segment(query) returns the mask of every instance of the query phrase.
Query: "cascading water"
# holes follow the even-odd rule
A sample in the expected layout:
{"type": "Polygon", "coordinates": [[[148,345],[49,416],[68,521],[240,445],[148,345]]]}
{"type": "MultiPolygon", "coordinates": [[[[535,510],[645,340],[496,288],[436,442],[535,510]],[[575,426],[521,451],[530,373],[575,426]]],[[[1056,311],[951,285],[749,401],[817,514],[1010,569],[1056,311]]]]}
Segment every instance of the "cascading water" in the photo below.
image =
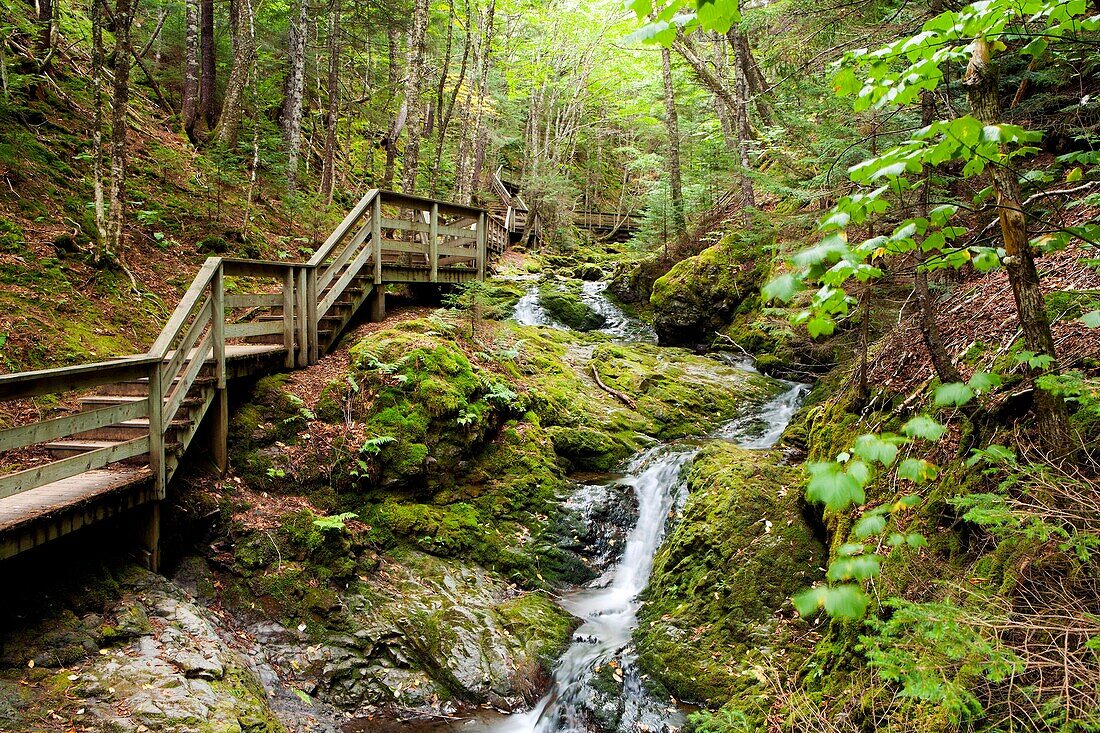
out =
{"type": "MultiPolygon", "coordinates": [[[[582,284],[580,299],[605,319],[605,325],[597,330],[621,341],[632,342],[656,343],[658,337],[652,327],[636,318],[630,317],[604,294],[608,285],[607,281],[587,281],[582,284]]],[[[540,326],[566,330],[566,327],[559,323],[545,311],[540,302],[539,287],[533,286],[516,302],[511,318],[521,325],[530,326],[540,326]]]]}
{"type": "Polygon", "coordinates": [[[605,318],[605,325],[598,330],[622,341],[653,343],[657,343],[657,335],[652,327],[636,318],[630,317],[604,294],[608,286],[608,281],[587,281],[582,284],[581,300],[598,313],[605,318]]]}
{"type": "MultiPolygon", "coordinates": [[[[638,504],[638,519],[627,539],[626,548],[618,564],[587,588],[564,598],[561,605],[583,621],[555,671],[552,689],[531,711],[512,716],[490,727],[498,733],[585,733],[591,729],[589,706],[594,699],[592,680],[600,669],[618,659],[616,675],[623,683],[623,708],[617,725],[620,731],[669,729],[683,721],[680,712],[647,695],[629,647],[637,622],[638,596],[648,583],[654,557],[666,529],[668,516],[684,491],[680,470],[696,455],[698,448],[685,444],[655,445],[630,462],[621,483],[633,488],[638,504]]],[[[768,449],[776,443],[808,389],[807,385],[790,383],[788,389],[767,403],[751,417],[733,421],[720,430],[715,437],[730,440],[747,449],[768,449]]]]}

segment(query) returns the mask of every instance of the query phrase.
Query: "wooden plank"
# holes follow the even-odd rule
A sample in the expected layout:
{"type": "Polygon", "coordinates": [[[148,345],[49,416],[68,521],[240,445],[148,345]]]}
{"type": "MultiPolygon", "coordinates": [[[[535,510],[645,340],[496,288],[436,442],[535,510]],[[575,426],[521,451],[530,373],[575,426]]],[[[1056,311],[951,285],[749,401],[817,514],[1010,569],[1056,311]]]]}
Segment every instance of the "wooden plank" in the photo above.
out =
{"type": "Polygon", "coordinates": [[[149,431],[148,444],[150,469],[153,473],[154,485],[157,495],[163,497],[166,491],[165,446],[164,438],[166,430],[166,424],[163,418],[164,391],[160,367],[155,367],[150,370],[149,381],[149,396],[146,401],[148,403],[149,431]]]}
{"type": "Polygon", "coordinates": [[[447,245],[441,245],[437,248],[440,256],[461,256],[468,257],[472,259],[478,257],[478,249],[475,247],[459,247],[447,245]]]}
{"type": "Polygon", "coordinates": [[[8,497],[91,470],[97,469],[112,463],[146,453],[149,449],[149,436],[145,436],[104,448],[84,453],[37,467],[0,477],[0,499],[8,497]]]}
{"type": "Polygon", "coordinates": [[[182,340],[169,360],[162,370],[165,381],[169,383],[176,377],[184,361],[210,321],[213,308],[212,299],[208,296],[182,340]]]}
{"type": "Polygon", "coordinates": [[[306,346],[308,350],[308,364],[315,364],[319,357],[319,329],[317,275],[317,268],[309,267],[306,271],[306,297],[307,309],[305,314],[308,328],[306,346]]]}
{"type": "Polygon", "coordinates": [[[480,216],[477,228],[477,251],[476,255],[477,259],[476,264],[478,272],[478,280],[484,280],[486,267],[487,236],[488,215],[484,213],[480,216]]]}
{"type": "Polygon", "coordinates": [[[180,378],[170,396],[164,409],[164,424],[168,425],[174,420],[193,383],[205,365],[206,361],[212,350],[211,335],[207,334],[202,339],[194,351],[185,370],[180,374],[180,378]]]}
{"type": "Polygon", "coordinates": [[[485,210],[476,207],[448,202],[441,202],[433,199],[387,191],[380,192],[384,204],[411,209],[429,210],[433,204],[438,204],[440,208],[440,213],[447,215],[471,215],[476,216],[485,210]]]}
{"type": "Polygon", "coordinates": [[[318,313],[324,315],[341,296],[346,288],[364,266],[369,262],[373,261],[374,247],[370,246],[364,248],[356,259],[346,270],[339,280],[330,288],[329,292],[318,307],[318,313]]]}
{"type": "Polygon", "coordinates": [[[147,355],[139,355],[119,359],[73,366],[4,375],[0,375],[0,401],[82,389],[141,378],[145,375],[149,364],[156,363],[157,359],[147,355]]]}
{"type": "Polygon", "coordinates": [[[372,227],[370,219],[362,224],[359,230],[349,243],[343,248],[338,256],[330,263],[318,266],[322,271],[318,278],[318,288],[320,292],[324,291],[358,249],[367,239],[370,235],[372,227]]]}
{"type": "Polygon", "coordinates": [[[351,229],[362,217],[369,207],[373,206],[381,193],[378,189],[373,189],[367,192],[330,235],[309,261],[311,266],[319,266],[327,259],[336,244],[343,240],[351,229]]]}
{"type": "Polygon", "coordinates": [[[22,426],[10,428],[0,431],[0,452],[44,442],[111,425],[128,420],[147,416],[149,403],[147,398],[135,401],[91,410],[22,426]]]}
{"type": "MultiPolygon", "coordinates": [[[[431,223],[412,222],[407,220],[387,218],[383,217],[381,228],[409,232],[424,233],[430,236],[432,231],[431,223]]],[[[474,232],[468,227],[451,226],[438,224],[438,204],[432,204],[436,212],[437,225],[436,230],[439,235],[446,236],[468,236],[474,232]]]]}
{"type": "Polygon", "coordinates": [[[290,370],[295,366],[294,342],[295,337],[294,320],[295,316],[294,303],[295,269],[289,269],[285,274],[281,297],[283,312],[283,323],[284,345],[286,352],[284,366],[290,370]]]}
{"type": "Polygon", "coordinates": [[[428,255],[428,246],[426,243],[412,242],[384,238],[381,240],[383,253],[408,253],[428,255]]]}
{"type": "Polygon", "coordinates": [[[306,267],[299,267],[296,272],[296,311],[300,316],[297,320],[297,338],[298,348],[296,356],[299,368],[307,366],[309,357],[307,345],[309,336],[307,320],[304,316],[308,313],[306,300],[307,294],[307,284],[306,267]]]}
{"type": "Polygon", "coordinates": [[[429,247],[428,256],[431,273],[431,282],[436,282],[438,278],[439,236],[439,208],[438,204],[433,204],[430,216],[429,247]]]}
{"type": "Polygon", "coordinates": [[[198,305],[200,297],[221,266],[221,258],[212,257],[207,259],[162,331],[160,335],[149,352],[150,355],[164,357],[171,348],[172,343],[191,314],[198,305]]]}
{"type": "Polygon", "coordinates": [[[237,277],[269,277],[281,280],[287,268],[293,268],[297,263],[284,261],[262,260],[235,258],[222,258],[223,267],[222,271],[224,276],[237,277]]]}
{"type": "Polygon", "coordinates": [[[233,323],[225,325],[225,338],[232,339],[259,336],[279,334],[283,333],[283,325],[282,321],[254,321],[256,322],[237,323],[233,323]]]}
{"type": "MultiPolygon", "coordinates": [[[[226,385],[225,348],[225,339],[224,276],[224,271],[216,274],[212,281],[211,325],[210,336],[212,340],[212,352],[217,388],[224,389],[226,385]]],[[[186,382],[188,390],[197,374],[186,382]]]]}
{"type": "Polygon", "coordinates": [[[225,305],[226,309],[242,308],[262,308],[277,307],[282,304],[282,297],[280,293],[258,293],[236,294],[226,293],[225,298],[225,305]]]}
{"type": "Polygon", "coordinates": [[[382,285],[382,252],[381,243],[382,239],[381,232],[382,213],[381,209],[382,201],[382,195],[376,196],[373,202],[372,221],[372,237],[374,256],[374,283],[376,287],[382,285]]]}

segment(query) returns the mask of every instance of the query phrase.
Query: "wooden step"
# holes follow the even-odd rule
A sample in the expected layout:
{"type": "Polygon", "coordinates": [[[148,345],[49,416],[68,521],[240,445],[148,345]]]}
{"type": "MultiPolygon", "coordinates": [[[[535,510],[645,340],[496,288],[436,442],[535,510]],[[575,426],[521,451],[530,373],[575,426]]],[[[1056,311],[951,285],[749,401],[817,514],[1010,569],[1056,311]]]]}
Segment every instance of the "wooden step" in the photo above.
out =
{"type": "MultiPolygon", "coordinates": [[[[143,397],[148,395],[148,378],[144,378],[136,380],[121,382],[101,388],[98,394],[106,396],[128,396],[143,397]]],[[[197,389],[211,386],[217,383],[213,376],[198,376],[192,386],[192,392],[197,389]]],[[[179,381],[178,377],[172,380],[172,386],[176,385],[179,381]]]]}
{"type": "MultiPolygon", "coordinates": [[[[149,418],[138,418],[113,425],[75,434],[70,438],[76,440],[86,440],[120,442],[130,440],[149,434],[149,418]]],[[[166,439],[171,440],[177,432],[188,428],[194,423],[190,420],[184,419],[177,419],[170,423],[166,432],[166,439]]]]}
{"type": "MultiPolygon", "coordinates": [[[[123,441],[111,440],[70,439],[48,443],[44,446],[50,453],[51,457],[58,459],[69,457],[119,444],[123,441]]],[[[142,463],[147,463],[147,454],[124,461],[129,464],[142,463]]],[[[173,453],[180,450],[181,446],[179,442],[165,444],[166,451],[173,453]]]]}
{"type": "MultiPolygon", "coordinates": [[[[142,401],[147,398],[146,396],[128,395],[93,395],[79,398],[79,403],[83,412],[103,407],[107,407],[142,401]]],[[[188,396],[183,399],[181,406],[188,409],[201,405],[203,401],[200,396],[188,396]]]]}
{"type": "MultiPolygon", "coordinates": [[[[245,342],[252,344],[284,344],[284,335],[281,333],[246,337],[245,342]]],[[[334,332],[333,328],[318,329],[318,339],[322,342],[334,332]]]]}

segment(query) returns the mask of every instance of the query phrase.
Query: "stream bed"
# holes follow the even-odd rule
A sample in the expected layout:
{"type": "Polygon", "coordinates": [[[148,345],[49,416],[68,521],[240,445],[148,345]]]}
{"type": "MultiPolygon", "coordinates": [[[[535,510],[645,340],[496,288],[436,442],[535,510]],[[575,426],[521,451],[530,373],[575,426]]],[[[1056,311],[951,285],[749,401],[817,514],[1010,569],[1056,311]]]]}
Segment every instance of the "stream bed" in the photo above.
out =
{"type": "MultiPolygon", "coordinates": [[[[598,579],[559,598],[560,605],[581,621],[572,642],[557,663],[549,691],[529,711],[510,715],[485,711],[464,720],[412,725],[405,730],[444,730],[477,733],[587,733],[593,729],[627,731],[672,731],[684,723],[685,712],[669,698],[655,695],[635,663],[632,636],[638,624],[639,596],[648,583],[655,555],[677,511],[687,498],[681,470],[694,459],[701,448],[699,440],[655,444],[628,461],[620,476],[607,483],[630,489],[636,503],[636,518],[625,537],[622,553],[598,579]],[[617,699],[609,699],[596,677],[608,669],[621,688],[617,699]]],[[[710,438],[729,441],[745,449],[767,450],[774,446],[810,389],[808,385],[786,381],[786,389],[752,413],[725,423],[710,438]]],[[[583,283],[583,299],[607,321],[600,331],[622,341],[656,341],[649,326],[626,315],[602,293],[607,283],[583,283]]],[[[531,287],[516,305],[513,318],[524,325],[563,328],[540,307],[538,287],[531,287]]],[[[570,505],[574,512],[591,513],[592,503],[606,500],[605,485],[579,485],[570,505]]],[[[735,365],[752,371],[751,361],[742,357],[735,365]]],[[[361,729],[384,731],[382,726],[361,729]]]]}

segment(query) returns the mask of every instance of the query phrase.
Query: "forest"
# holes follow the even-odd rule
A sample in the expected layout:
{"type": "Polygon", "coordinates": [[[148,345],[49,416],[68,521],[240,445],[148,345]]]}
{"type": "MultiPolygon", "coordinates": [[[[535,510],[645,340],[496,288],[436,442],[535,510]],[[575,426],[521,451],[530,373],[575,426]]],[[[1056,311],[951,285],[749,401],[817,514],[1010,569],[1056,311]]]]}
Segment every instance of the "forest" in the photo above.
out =
{"type": "Polygon", "coordinates": [[[0,733],[746,733],[758,731],[985,733],[1100,731],[1100,10],[1094,0],[345,0],[0,0],[0,581],[0,733]]]}

